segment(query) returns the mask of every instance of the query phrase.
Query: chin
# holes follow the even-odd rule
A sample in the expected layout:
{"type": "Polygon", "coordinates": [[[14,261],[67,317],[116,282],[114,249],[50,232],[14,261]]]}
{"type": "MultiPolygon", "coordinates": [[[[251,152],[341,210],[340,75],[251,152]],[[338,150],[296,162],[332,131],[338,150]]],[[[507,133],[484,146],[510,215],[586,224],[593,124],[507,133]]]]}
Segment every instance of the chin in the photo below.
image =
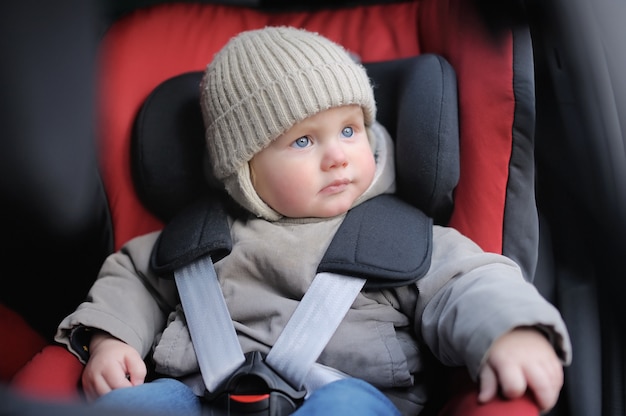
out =
{"type": "Polygon", "coordinates": [[[328,218],[344,214],[352,207],[352,204],[343,204],[339,205],[334,205],[323,210],[319,217],[328,218]]]}

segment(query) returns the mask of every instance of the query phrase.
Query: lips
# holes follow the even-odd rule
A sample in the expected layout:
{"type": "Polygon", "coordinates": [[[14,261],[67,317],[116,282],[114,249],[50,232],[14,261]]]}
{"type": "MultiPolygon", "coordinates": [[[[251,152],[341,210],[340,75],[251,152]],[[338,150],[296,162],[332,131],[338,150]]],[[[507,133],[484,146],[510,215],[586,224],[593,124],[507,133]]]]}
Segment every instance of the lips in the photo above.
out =
{"type": "Polygon", "coordinates": [[[349,185],[351,181],[348,179],[344,178],[342,179],[334,180],[323,188],[322,189],[320,193],[325,194],[331,194],[338,193],[342,191],[349,185]]]}

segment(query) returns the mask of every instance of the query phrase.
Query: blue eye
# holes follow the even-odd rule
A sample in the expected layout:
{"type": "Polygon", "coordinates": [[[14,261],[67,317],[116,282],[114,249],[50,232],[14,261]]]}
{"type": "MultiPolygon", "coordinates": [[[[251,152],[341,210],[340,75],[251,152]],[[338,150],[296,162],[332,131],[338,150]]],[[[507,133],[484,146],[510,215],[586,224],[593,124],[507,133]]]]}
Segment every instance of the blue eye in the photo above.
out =
{"type": "Polygon", "coordinates": [[[342,130],[342,136],[349,138],[353,136],[354,132],[353,128],[351,127],[344,127],[342,130]]]}
{"type": "Polygon", "coordinates": [[[305,148],[310,144],[310,140],[308,137],[304,136],[301,137],[297,139],[292,143],[292,147],[301,148],[305,148]]]}

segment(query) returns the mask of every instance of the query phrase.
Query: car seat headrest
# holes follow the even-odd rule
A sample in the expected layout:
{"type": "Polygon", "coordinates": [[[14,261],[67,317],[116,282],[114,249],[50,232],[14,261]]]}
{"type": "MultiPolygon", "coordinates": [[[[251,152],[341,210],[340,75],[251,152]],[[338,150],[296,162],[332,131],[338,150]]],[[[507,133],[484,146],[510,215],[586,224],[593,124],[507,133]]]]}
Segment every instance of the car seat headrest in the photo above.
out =
{"type": "MultiPolygon", "coordinates": [[[[453,69],[441,56],[425,54],[416,57],[368,64],[364,64],[372,81],[378,110],[378,121],[386,127],[395,141],[397,185],[399,195],[435,219],[436,223],[446,223],[453,209],[453,192],[459,178],[459,139],[456,79],[453,69]]],[[[205,151],[204,130],[199,101],[199,86],[203,71],[194,71],[175,76],[163,82],[147,97],[136,118],[132,140],[131,160],[133,179],[137,194],[144,205],[162,221],[167,222],[179,211],[207,193],[223,187],[216,181],[208,179],[203,168],[205,151]]]]}

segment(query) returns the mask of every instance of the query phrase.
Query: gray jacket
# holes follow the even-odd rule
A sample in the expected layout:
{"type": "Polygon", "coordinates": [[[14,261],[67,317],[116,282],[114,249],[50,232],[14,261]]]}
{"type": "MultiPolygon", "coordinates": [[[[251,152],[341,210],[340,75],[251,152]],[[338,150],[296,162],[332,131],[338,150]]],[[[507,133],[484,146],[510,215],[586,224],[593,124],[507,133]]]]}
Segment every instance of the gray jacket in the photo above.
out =
{"type": "MultiPolygon", "coordinates": [[[[521,326],[536,326],[544,330],[565,365],[571,360],[571,347],[566,329],[559,312],[538,293],[534,286],[524,280],[518,266],[506,257],[484,252],[475,244],[452,228],[435,226],[433,230],[433,252],[429,271],[417,283],[397,288],[361,292],[317,362],[366,380],[383,390],[405,414],[419,414],[427,398],[422,381],[426,348],[445,365],[467,367],[474,380],[493,341],[511,329],[521,326]]],[[[266,353],[275,341],[313,279],[318,263],[344,217],[340,216],[329,219],[284,219],[274,222],[253,218],[230,220],[233,249],[228,256],[216,263],[215,268],[244,353],[255,349],[266,353]]],[[[85,302],[61,322],[55,338],[83,360],[85,356],[71,340],[76,328],[88,327],[101,329],[133,346],[146,358],[151,353],[158,372],[172,377],[191,378],[199,373],[199,369],[174,282],[154,275],[149,266],[150,255],[159,231],[133,239],[106,260],[85,302]]],[[[393,166],[390,154],[379,153],[380,173],[364,199],[393,190],[393,166]]]]}

